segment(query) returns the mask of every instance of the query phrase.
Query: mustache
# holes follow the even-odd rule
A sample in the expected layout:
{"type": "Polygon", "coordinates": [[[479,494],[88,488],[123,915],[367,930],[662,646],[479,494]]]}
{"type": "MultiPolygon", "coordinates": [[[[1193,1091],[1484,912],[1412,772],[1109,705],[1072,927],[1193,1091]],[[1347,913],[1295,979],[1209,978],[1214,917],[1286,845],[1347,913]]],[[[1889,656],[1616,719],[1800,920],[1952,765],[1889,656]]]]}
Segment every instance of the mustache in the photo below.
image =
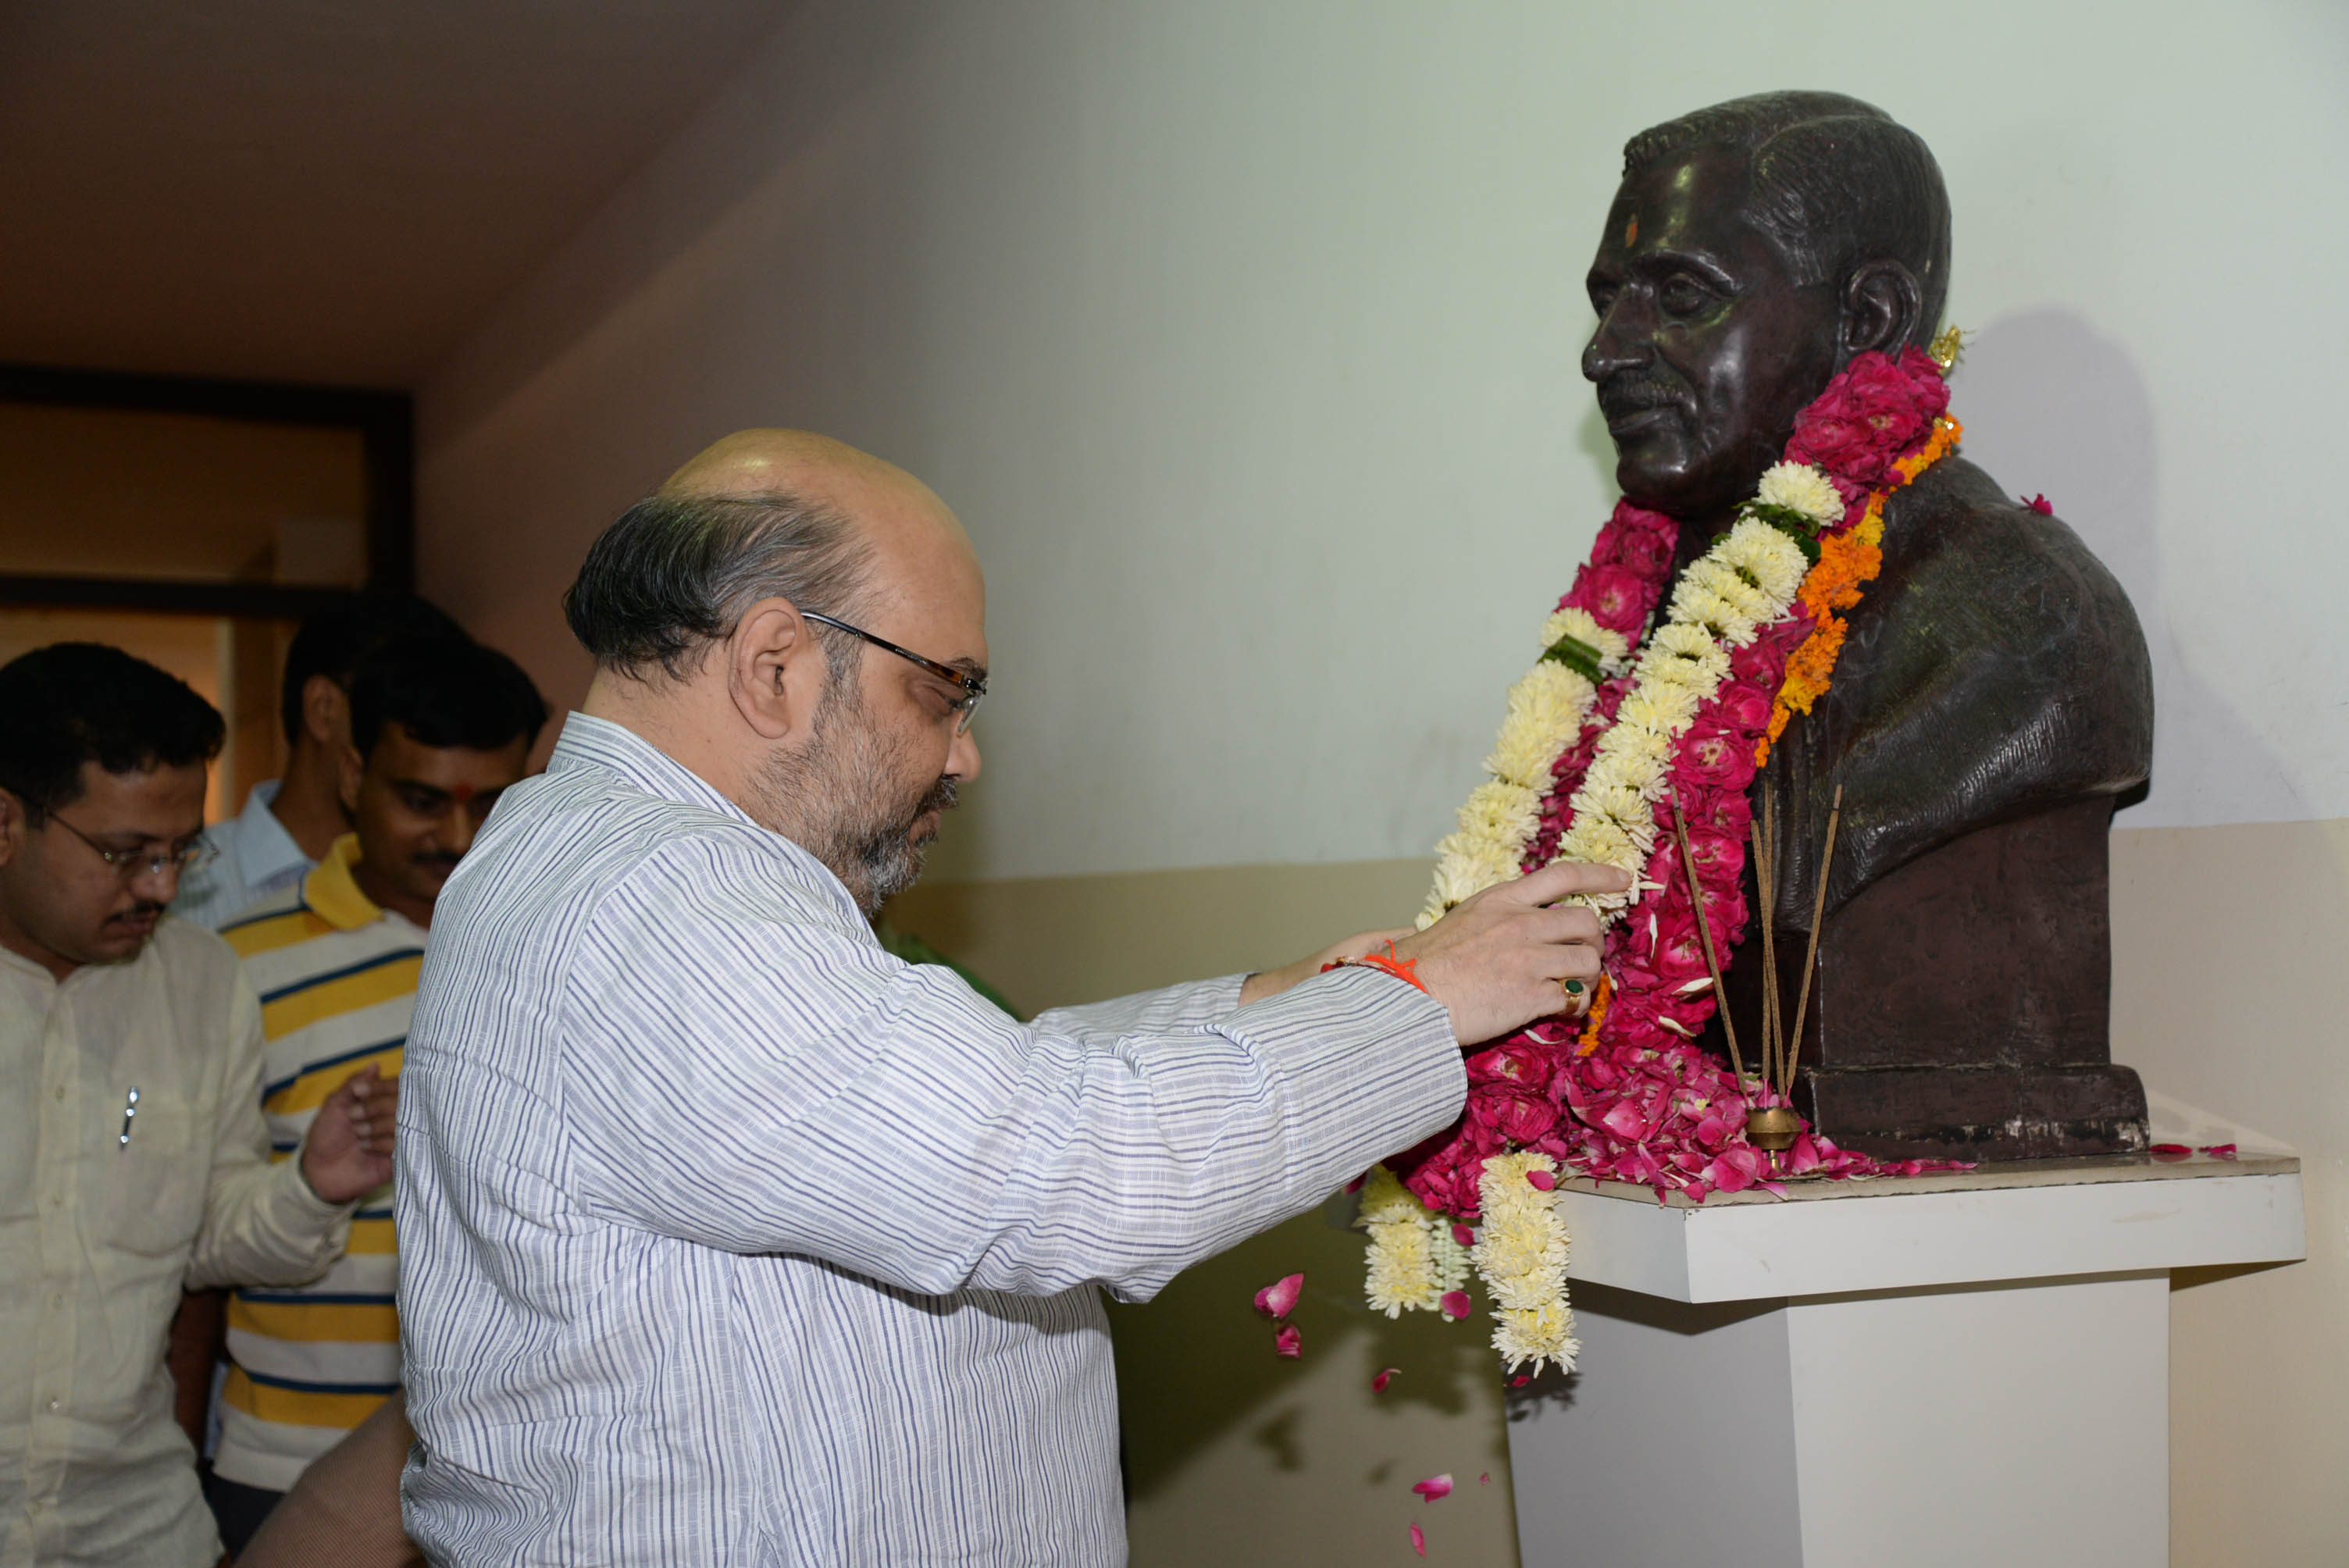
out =
{"type": "Polygon", "coordinates": [[[1662,407],[1688,407],[1688,389],[1675,378],[1651,371],[1621,371],[1599,384],[1596,396],[1603,417],[1611,421],[1662,407]]]}
{"type": "Polygon", "coordinates": [[[955,810],[958,799],[958,781],[949,777],[941,777],[916,806],[913,814],[916,818],[932,811],[943,812],[955,810]]]}
{"type": "Polygon", "coordinates": [[[160,918],[165,912],[167,906],[160,903],[150,900],[141,900],[130,908],[108,917],[108,923],[120,922],[124,923],[160,918]]]}

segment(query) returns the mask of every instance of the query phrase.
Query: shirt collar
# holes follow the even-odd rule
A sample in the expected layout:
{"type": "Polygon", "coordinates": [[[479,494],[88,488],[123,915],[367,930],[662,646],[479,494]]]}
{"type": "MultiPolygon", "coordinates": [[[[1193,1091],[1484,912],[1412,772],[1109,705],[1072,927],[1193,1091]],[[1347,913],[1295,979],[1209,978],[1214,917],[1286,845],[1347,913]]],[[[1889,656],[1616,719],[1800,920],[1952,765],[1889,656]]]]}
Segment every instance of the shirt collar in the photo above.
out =
{"type": "Polygon", "coordinates": [[[756,829],[837,902],[859,924],[867,923],[838,875],[799,843],[759,822],[709,782],[629,728],[574,710],[570,712],[546,767],[550,774],[590,768],[610,770],[644,793],[683,804],[703,807],[756,829]]]}
{"type": "Polygon", "coordinates": [[[327,854],[304,880],[302,896],[305,906],[342,931],[356,930],[382,919],[384,913],[359,888],[351,871],[359,855],[357,835],[354,832],[338,837],[327,854]]]}
{"type": "Polygon", "coordinates": [[[548,763],[548,772],[559,772],[584,766],[600,767],[617,774],[645,792],[681,803],[703,806],[755,826],[755,820],[706,780],[627,727],[574,710],[570,712],[548,763]]]}
{"type": "Polygon", "coordinates": [[[257,888],[287,872],[306,869],[311,861],[270,809],[282,782],[273,779],[254,785],[232,830],[239,873],[247,887],[257,888]]]}

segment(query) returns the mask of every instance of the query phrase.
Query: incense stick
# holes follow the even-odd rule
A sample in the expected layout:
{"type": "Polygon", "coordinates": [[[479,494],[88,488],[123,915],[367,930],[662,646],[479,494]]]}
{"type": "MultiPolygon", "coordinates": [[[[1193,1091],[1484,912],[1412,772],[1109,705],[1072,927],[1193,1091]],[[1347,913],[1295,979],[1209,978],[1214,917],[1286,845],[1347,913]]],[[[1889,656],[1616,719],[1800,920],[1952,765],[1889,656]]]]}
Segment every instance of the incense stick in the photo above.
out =
{"type": "Polygon", "coordinates": [[[1843,787],[1838,781],[1834,796],[1815,897],[1815,906],[1795,1018],[1794,1037],[1798,1050],[1811,991],[1827,891],[1828,881],[1838,829],[1843,787]]]}
{"type": "Polygon", "coordinates": [[[1675,789],[1671,793],[1671,810],[1675,833],[1689,885],[1696,923],[1716,1002],[1716,1011],[1722,1021],[1733,1070],[1741,1085],[1744,1075],[1737,1041],[1722,982],[1722,973],[1709,930],[1709,923],[1675,789]]]}
{"type": "Polygon", "coordinates": [[[1789,1101],[1795,1066],[1795,1053],[1786,1035],[1781,980],[1775,955],[1775,917],[1777,883],[1777,847],[1774,787],[1766,778],[1764,784],[1764,847],[1766,851],[1770,883],[1765,908],[1764,940],[1768,983],[1766,994],[1771,1027],[1777,1045],[1785,1088],[1782,1097],[1789,1101]]]}
{"type": "Polygon", "coordinates": [[[1761,816],[1755,817],[1751,825],[1757,883],[1758,902],[1762,910],[1763,973],[1766,983],[1760,1012],[1764,1037],[1763,1073],[1765,1087],[1772,1083],[1783,1058],[1783,1044],[1777,1030],[1775,945],[1770,915],[1775,904],[1775,876],[1761,816]]]}

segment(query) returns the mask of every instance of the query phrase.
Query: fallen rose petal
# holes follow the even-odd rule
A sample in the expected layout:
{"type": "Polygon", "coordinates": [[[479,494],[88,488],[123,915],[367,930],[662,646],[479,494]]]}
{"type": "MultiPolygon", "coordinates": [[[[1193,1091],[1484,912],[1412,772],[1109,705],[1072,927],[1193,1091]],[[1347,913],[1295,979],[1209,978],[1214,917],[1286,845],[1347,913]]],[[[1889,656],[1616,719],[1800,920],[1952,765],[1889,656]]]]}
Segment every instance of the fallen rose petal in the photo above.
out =
{"type": "Polygon", "coordinates": [[[2173,1162],[2189,1158],[2193,1151],[2189,1146],[2168,1143],[2158,1143],[2151,1146],[2148,1151],[2156,1160],[2173,1162]]]}
{"type": "Polygon", "coordinates": [[[1304,1275],[1300,1273],[1286,1276],[1275,1284],[1259,1290],[1255,1296],[1256,1310],[1268,1317],[1281,1320],[1291,1315],[1300,1295],[1304,1275]]]}
{"type": "Polygon", "coordinates": [[[1473,1247],[1476,1240],[1475,1233],[1466,1225],[1455,1223],[1452,1228],[1452,1235],[1454,1242],[1463,1248],[1473,1247]]]}
{"type": "Polygon", "coordinates": [[[1276,1335],[1276,1354],[1280,1357],[1293,1359],[1299,1358],[1301,1352],[1301,1334],[1295,1325],[1283,1325],[1276,1335]]]}
{"type": "Polygon", "coordinates": [[[2238,1158],[2238,1145],[2230,1142],[2202,1147],[2200,1152],[2213,1159],[2232,1161],[2238,1158]]]}
{"type": "Polygon", "coordinates": [[[1534,1380],[1530,1375],[1519,1375],[1513,1378],[1510,1386],[1514,1387],[1521,1387],[1528,1385],[1534,1380]]]}
{"type": "Polygon", "coordinates": [[[1489,1472],[1480,1473],[1479,1480],[1479,1485],[1489,1485],[1491,1480],[1489,1472]]]}
{"type": "Polygon", "coordinates": [[[1400,1376],[1400,1368],[1387,1367],[1376,1374],[1371,1386],[1374,1394],[1382,1393],[1394,1377],[1400,1376]]]}
{"type": "Polygon", "coordinates": [[[1470,1299],[1465,1290],[1456,1290],[1443,1295],[1439,1302],[1440,1311],[1446,1318],[1455,1320],[1466,1317],[1471,1310],[1470,1299]]]}
{"type": "Polygon", "coordinates": [[[1454,1489],[1454,1479],[1448,1471],[1426,1479],[1413,1485],[1411,1490],[1430,1502],[1447,1497],[1454,1489]]]}
{"type": "Polygon", "coordinates": [[[1426,1550],[1424,1532],[1420,1524],[1415,1522],[1410,1525],[1409,1533],[1415,1553],[1423,1558],[1426,1554],[1426,1550]]]}
{"type": "Polygon", "coordinates": [[[1538,1191],[1554,1191],[1557,1181],[1552,1172],[1538,1168],[1527,1171],[1526,1178],[1528,1183],[1538,1191]]]}

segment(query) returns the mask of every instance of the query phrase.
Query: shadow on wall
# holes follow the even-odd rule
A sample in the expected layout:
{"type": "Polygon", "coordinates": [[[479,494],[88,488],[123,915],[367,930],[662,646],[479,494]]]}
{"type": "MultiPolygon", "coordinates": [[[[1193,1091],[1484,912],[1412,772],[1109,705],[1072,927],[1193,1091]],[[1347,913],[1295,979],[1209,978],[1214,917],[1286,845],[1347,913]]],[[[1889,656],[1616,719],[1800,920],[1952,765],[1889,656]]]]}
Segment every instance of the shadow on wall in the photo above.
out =
{"type": "MultiPolygon", "coordinates": [[[[2072,527],[2122,583],[2137,611],[2149,646],[2157,698],[2155,765],[2150,791],[2124,799],[2125,807],[2146,799],[2148,810],[2116,821],[2126,827],[2251,820],[2299,820],[2310,814],[2274,755],[2226,696],[2193,673],[2174,633],[2165,594],[2163,542],[2158,531],[2158,435],[2144,378],[2127,352],[2071,311],[2045,307],[2002,317],[1968,337],[1964,356],[1952,377],[1953,413],[1966,424],[1965,453],[2023,500],[2044,493],[2060,519],[2072,527]]],[[[2223,537],[2225,520],[2209,520],[2211,537],[2223,537]]]]}

